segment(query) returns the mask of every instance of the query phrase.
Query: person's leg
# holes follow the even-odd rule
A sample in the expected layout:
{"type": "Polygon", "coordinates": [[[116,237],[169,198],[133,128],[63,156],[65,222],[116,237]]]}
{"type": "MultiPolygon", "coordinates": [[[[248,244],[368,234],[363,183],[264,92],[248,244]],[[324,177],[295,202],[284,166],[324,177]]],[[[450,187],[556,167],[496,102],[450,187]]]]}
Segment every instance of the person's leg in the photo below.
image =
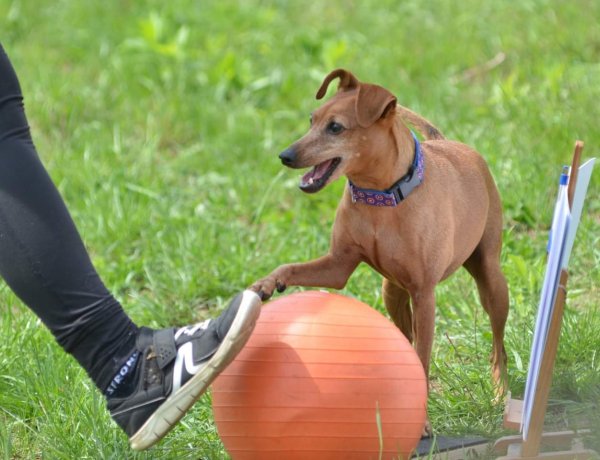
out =
{"type": "Polygon", "coordinates": [[[107,290],[93,267],[82,241],[60,196],[37,155],[25,116],[19,82],[4,50],[0,46],[0,274],[15,293],[35,312],[54,335],[61,346],[75,357],[99,388],[104,391],[112,378],[134,349],[138,328],[129,318],[119,304],[107,290]]]}
{"type": "Polygon", "coordinates": [[[158,331],[137,327],[106,288],[94,268],[75,226],[63,201],[37,155],[25,116],[19,82],[6,53],[0,44],[0,274],[15,293],[48,327],[62,347],[76,358],[98,387],[107,397],[111,415],[130,437],[134,448],[146,448],[161,439],[240,350],[248,339],[260,311],[260,302],[256,294],[246,291],[235,298],[221,317],[200,324],[179,329],[171,328],[158,331]]]}

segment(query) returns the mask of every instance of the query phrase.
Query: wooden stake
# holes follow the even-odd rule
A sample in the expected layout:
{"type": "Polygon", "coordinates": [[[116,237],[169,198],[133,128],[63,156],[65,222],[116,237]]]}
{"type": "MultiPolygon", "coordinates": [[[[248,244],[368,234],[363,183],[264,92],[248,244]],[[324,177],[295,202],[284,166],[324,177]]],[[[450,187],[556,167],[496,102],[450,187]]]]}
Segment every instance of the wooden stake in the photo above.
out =
{"type": "Polygon", "coordinates": [[[578,176],[578,172],[580,164],[581,158],[581,153],[583,149],[584,145],[583,141],[577,140],[575,144],[574,152],[571,167],[569,181],[567,191],[568,201],[570,210],[572,207],[573,199],[578,176]]]}
{"type": "Polygon", "coordinates": [[[538,381],[535,389],[528,436],[527,440],[523,440],[522,451],[522,457],[536,457],[539,453],[544,421],[554,365],[562,323],[566,293],[566,286],[568,275],[566,270],[562,270],[560,276],[559,286],[551,318],[547,337],[539,373],[538,381]]]}

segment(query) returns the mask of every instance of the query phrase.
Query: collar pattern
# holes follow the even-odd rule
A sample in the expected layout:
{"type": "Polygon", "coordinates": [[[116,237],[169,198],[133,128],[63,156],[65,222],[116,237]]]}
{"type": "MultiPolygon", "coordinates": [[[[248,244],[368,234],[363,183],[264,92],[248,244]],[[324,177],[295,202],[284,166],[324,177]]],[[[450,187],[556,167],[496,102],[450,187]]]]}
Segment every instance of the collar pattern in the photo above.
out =
{"type": "Polygon", "coordinates": [[[396,206],[408,196],[417,186],[421,184],[424,178],[424,159],[420,143],[413,132],[411,132],[415,143],[415,154],[413,162],[407,173],[403,176],[389,188],[384,190],[367,189],[358,187],[349,180],[348,185],[350,190],[353,203],[360,203],[373,206],[382,207],[392,207],[396,206]]]}

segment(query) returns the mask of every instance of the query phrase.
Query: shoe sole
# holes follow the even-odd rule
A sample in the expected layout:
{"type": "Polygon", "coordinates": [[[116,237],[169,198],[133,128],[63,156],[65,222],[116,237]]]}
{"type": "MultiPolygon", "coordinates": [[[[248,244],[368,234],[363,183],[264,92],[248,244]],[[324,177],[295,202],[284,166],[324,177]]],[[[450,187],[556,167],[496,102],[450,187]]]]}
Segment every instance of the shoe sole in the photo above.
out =
{"type": "Polygon", "coordinates": [[[242,349],[250,337],[253,331],[261,310],[261,302],[259,296],[252,291],[246,290],[242,294],[242,299],[236,316],[223,342],[216,352],[203,369],[164,402],[145,423],[130,439],[131,448],[135,450],[143,450],[152,446],[164,437],[179,421],[207,389],[214,380],[234,359],[242,349]]]}

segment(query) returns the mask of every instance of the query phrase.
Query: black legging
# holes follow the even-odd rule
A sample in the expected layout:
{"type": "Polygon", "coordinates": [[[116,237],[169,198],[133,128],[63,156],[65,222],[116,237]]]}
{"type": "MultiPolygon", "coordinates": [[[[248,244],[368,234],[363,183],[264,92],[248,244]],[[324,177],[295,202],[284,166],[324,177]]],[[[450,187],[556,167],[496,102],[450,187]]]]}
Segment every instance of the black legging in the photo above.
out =
{"type": "Polygon", "coordinates": [[[44,323],[51,331],[60,345],[75,357],[103,392],[122,364],[133,350],[138,329],[104,285],[93,266],[72,220],[58,192],[37,155],[24,111],[19,82],[6,53],[0,44],[0,274],[15,293],[44,323]]]}

